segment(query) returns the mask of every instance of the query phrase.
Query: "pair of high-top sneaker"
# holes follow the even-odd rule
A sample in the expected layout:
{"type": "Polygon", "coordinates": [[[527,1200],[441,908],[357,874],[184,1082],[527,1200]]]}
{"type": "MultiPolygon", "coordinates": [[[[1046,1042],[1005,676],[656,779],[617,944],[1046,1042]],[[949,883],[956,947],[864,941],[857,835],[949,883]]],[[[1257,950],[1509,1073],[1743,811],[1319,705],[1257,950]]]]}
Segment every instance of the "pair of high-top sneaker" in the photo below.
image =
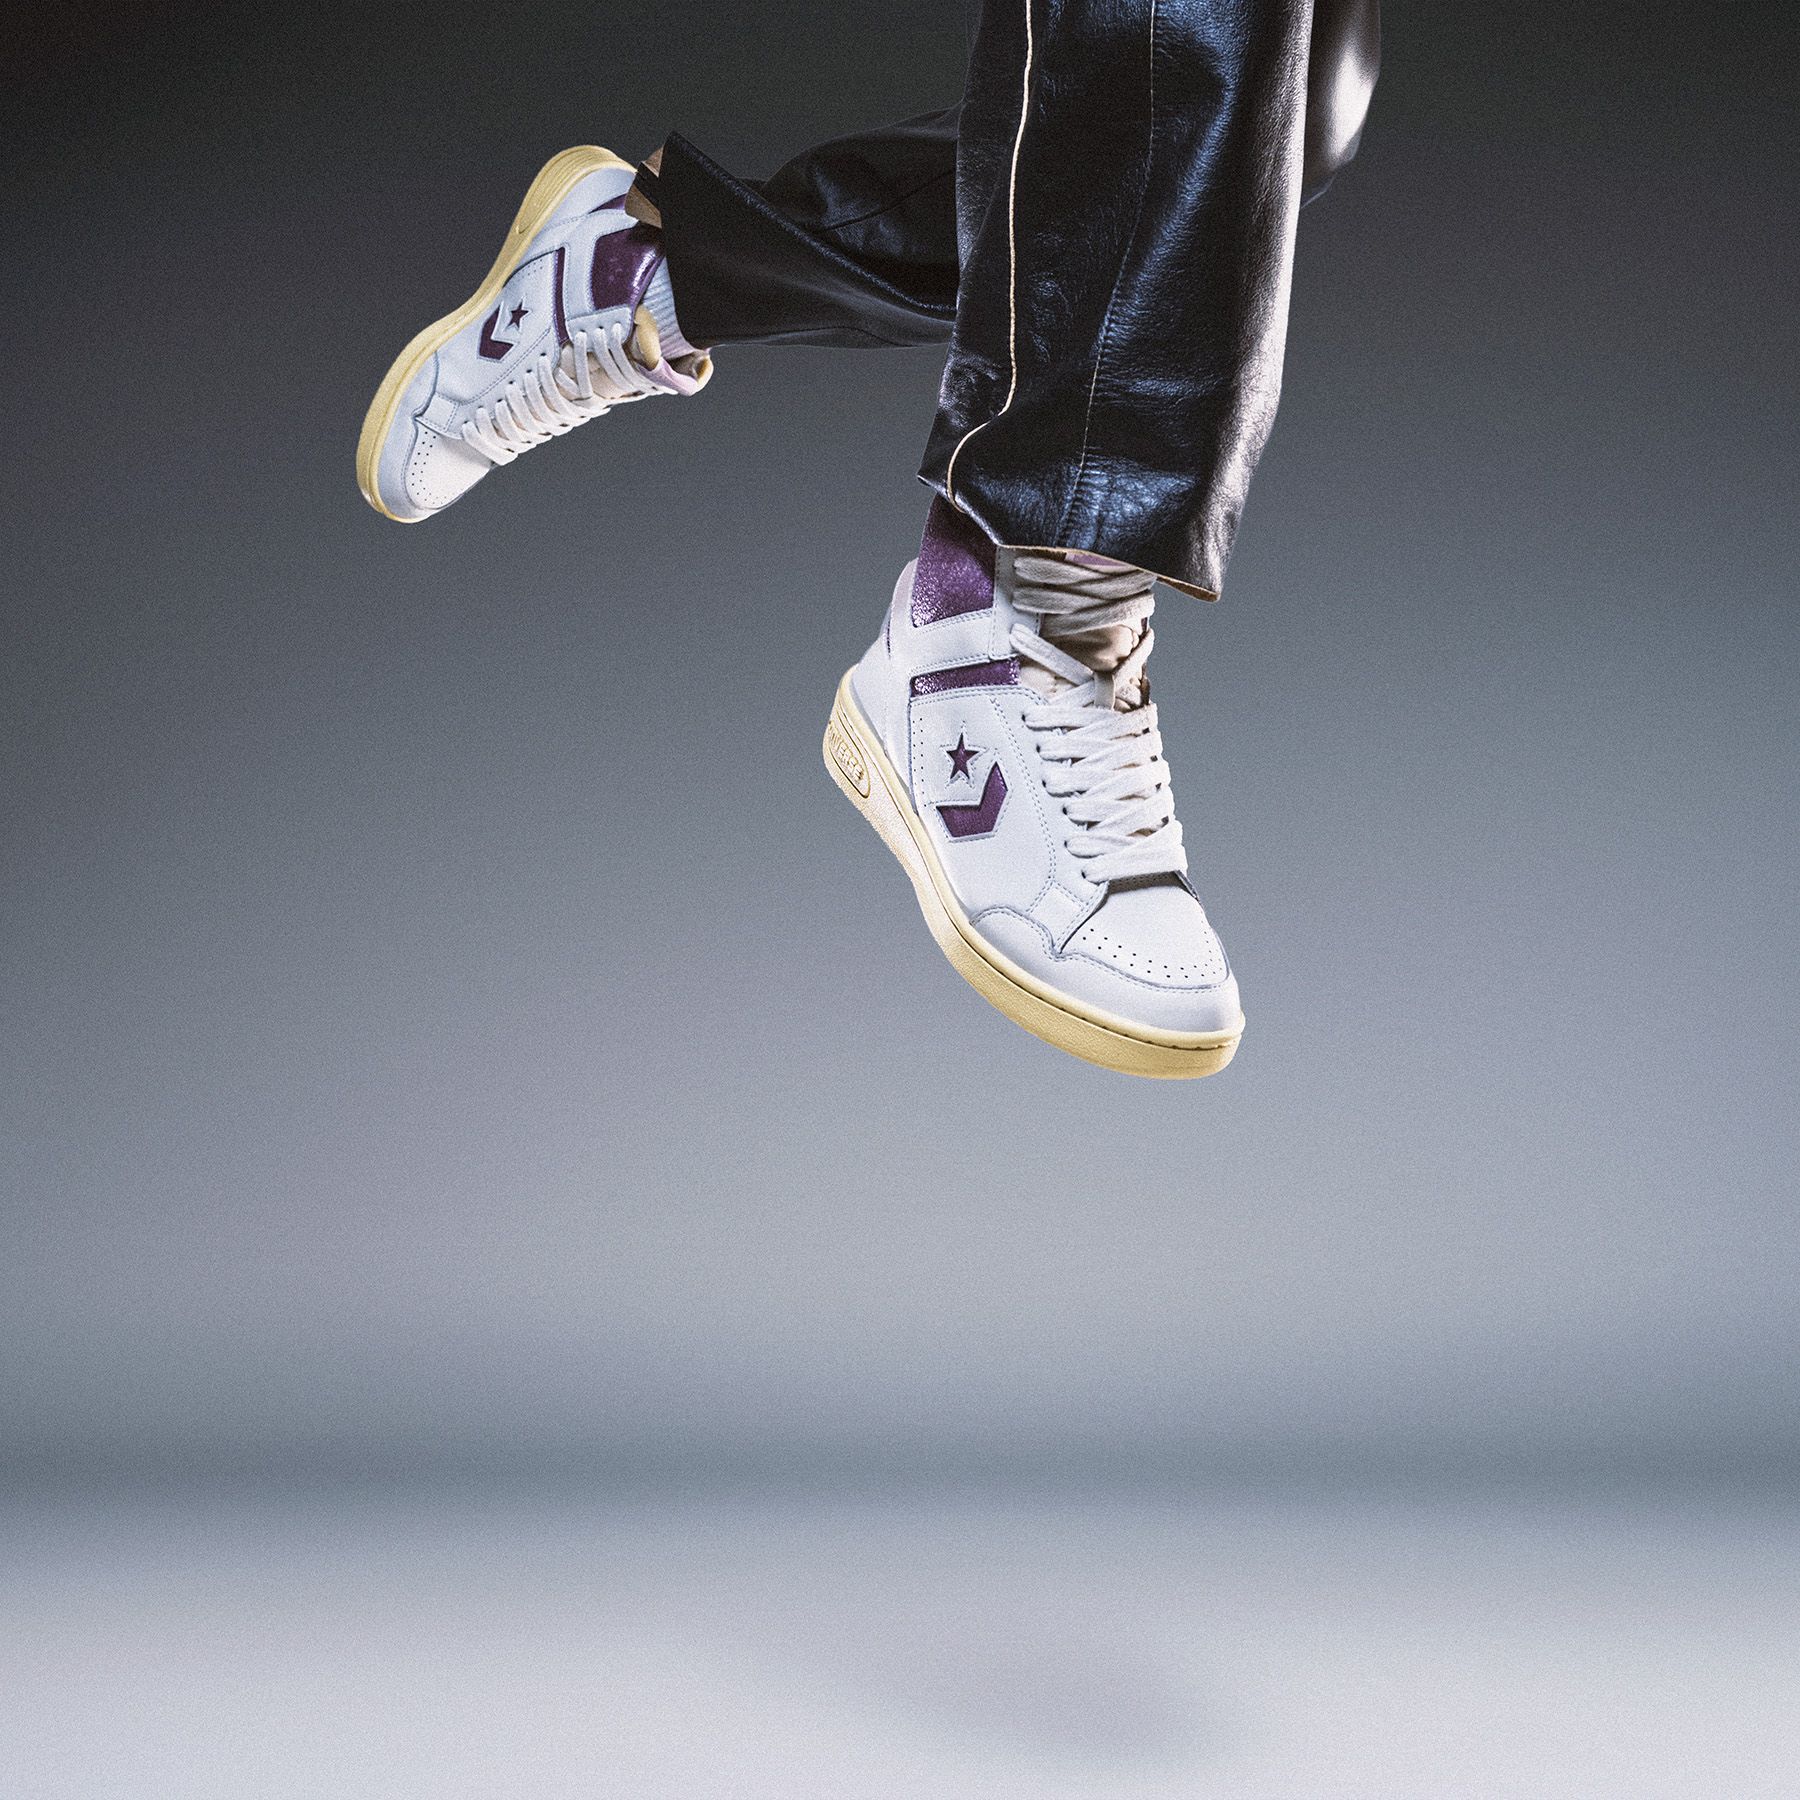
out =
{"type": "MultiPolygon", "coordinates": [[[[1145,667],[1153,644],[1151,577],[1117,562],[998,548],[941,497],[932,502],[918,558],[901,572],[879,637],[839,684],[824,736],[825,767],[906,868],[933,936],[958,972],[997,1008],[1047,1042],[1104,1067],[1155,1077],[1211,1074],[1231,1059],[1244,1026],[1235,979],[1191,883],[1145,667]]],[[[622,403],[699,392],[713,373],[710,355],[683,339],[657,230],[625,209],[635,169],[607,151],[583,146],[555,156],[534,180],[487,279],[466,303],[413,338],[376,391],[358,443],[358,480],[371,505],[394,519],[415,523],[449,506],[492,469],[622,403]]]]}

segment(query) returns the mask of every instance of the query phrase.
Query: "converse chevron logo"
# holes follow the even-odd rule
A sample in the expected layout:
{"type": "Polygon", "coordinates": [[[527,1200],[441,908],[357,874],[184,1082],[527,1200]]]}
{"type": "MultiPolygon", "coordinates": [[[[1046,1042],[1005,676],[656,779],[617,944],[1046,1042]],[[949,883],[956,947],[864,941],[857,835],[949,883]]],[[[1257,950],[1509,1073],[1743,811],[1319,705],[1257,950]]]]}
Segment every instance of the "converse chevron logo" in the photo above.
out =
{"type": "Polygon", "coordinates": [[[979,799],[972,804],[954,804],[938,803],[937,809],[946,829],[953,838],[961,839],[990,833],[995,829],[1007,792],[1007,784],[999,763],[991,764],[979,799]]]}
{"type": "MultiPolygon", "coordinates": [[[[479,341],[479,355],[490,360],[501,360],[516,347],[516,340],[509,340],[496,337],[494,333],[500,318],[500,309],[496,308],[483,324],[479,341]]],[[[515,306],[509,323],[511,327],[516,328],[526,309],[515,306]]]]}

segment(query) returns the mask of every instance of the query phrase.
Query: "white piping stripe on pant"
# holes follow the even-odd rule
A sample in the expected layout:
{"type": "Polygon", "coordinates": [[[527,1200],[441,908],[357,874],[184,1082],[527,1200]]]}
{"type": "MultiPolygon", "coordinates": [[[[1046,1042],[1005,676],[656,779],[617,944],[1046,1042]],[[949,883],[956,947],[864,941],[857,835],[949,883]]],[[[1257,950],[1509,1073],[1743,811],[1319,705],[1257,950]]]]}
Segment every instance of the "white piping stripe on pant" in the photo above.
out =
{"type": "MultiPolygon", "coordinates": [[[[1026,50],[1021,92],[1020,112],[1009,172],[1007,223],[1009,262],[1009,385],[1004,402],[993,418],[1001,417],[1013,403],[1017,385],[1017,295],[1016,196],[1018,172],[1029,104],[1035,50],[1031,0],[1024,0],[1026,50]]],[[[953,482],[955,462],[962,449],[978,431],[994,420],[990,419],[973,426],[956,445],[946,466],[946,496],[952,505],[956,505],[953,482]]]]}

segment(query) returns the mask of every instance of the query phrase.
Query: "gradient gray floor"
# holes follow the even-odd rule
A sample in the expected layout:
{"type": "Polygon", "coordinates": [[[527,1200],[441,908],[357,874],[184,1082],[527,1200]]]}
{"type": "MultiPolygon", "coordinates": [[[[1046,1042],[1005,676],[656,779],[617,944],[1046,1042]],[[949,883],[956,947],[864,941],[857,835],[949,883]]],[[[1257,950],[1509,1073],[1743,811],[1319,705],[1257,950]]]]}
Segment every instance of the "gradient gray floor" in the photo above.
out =
{"type": "Polygon", "coordinates": [[[1800,1567],[1793,1511],[1660,1504],[988,1499],[879,1505],[844,1502],[591,1506],[569,1501],[269,1501],[8,1512],[0,1584],[0,1763],[9,1800],[932,1800],[1787,1800],[1800,1791],[1800,1567]]]}

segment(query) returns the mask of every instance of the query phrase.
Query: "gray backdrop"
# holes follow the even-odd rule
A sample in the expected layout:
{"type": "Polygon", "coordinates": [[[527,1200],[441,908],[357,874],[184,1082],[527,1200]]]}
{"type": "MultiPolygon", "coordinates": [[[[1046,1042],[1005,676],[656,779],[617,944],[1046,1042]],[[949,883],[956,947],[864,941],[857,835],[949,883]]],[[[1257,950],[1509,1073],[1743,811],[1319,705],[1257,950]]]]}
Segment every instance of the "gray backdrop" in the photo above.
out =
{"type": "Polygon", "coordinates": [[[384,522],[356,496],[351,446],[370,389],[406,336],[469,290],[541,158],[583,139],[640,155],[672,124],[751,173],[814,137],[942,104],[957,91],[967,18],[951,6],[448,6],[376,4],[57,18],[17,50],[6,183],[5,1179],[0,1426],[15,1479],[578,1471],[611,1480],[1156,1475],[1784,1478],[1800,1452],[1795,1376],[1795,205],[1790,26],[1669,6],[1391,7],[1384,76],[1361,159],[1303,219],[1285,402],[1221,605],[1162,602],[1157,683],[1197,873],[1242,976],[1251,1029],[1232,1069],[1199,1086],[1134,1084],[1058,1057],[989,1012],[941,963],[892,860],[823,776],[817,742],[834,679],[865,645],[923,513],[912,471],[934,399],[933,352],[733,351],[696,403],[628,411],[534,457],[422,529],[384,522]]]}

